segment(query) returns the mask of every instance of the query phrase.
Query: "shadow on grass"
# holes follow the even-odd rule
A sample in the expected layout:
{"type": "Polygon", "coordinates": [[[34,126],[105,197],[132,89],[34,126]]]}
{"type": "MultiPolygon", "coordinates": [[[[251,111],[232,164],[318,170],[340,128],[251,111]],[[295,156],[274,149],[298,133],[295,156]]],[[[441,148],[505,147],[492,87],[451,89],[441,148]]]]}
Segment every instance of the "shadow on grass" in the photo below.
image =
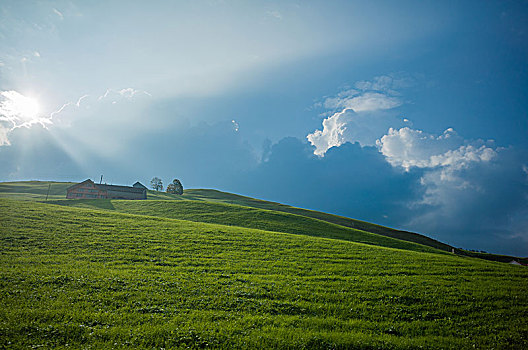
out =
{"type": "Polygon", "coordinates": [[[59,205],[66,206],[73,206],[77,207],[96,208],[107,210],[116,210],[110,199],[72,199],[70,200],[66,200],[48,201],[43,203],[59,205]]]}

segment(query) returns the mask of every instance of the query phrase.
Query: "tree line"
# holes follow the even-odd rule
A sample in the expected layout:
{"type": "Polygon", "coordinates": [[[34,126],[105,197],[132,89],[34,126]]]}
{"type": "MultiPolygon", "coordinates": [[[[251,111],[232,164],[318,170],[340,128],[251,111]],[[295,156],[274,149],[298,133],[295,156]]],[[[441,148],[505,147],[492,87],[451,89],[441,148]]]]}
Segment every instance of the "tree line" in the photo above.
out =
{"type": "MultiPolygon", "coordinates": [[[[171,182],[171,183],[167,185],[166,192],[168,193],[182,195],[183,193],[183,186],[180,181],[181,180],[175,179],[171,182]]],[[[153,190],[158,191],[163,191],[163,183],[161,179],[157,177],[155,177],[150,181],[150,185],[153,190]]]]}

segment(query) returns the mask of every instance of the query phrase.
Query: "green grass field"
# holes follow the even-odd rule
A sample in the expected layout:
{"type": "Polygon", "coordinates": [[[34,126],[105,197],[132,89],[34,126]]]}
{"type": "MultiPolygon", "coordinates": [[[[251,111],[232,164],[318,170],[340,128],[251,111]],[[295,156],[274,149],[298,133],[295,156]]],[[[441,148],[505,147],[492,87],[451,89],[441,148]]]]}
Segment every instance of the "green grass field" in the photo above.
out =
{"type": "Polygon", "coordinates": [[[288,233],[345,240],[376,245],[417,251],[440,252],[436,249],[416,243],[400,240],[338,225],[309,217],[287,213],[241,206],[239,205],[191,200],[172,201],[160,200],[132,201],[128,200],[62,200],[49,202],[51,203],[73,207],[110,210],[125,213],[186,220],[196,222],[202,222],[258,229],[277,232],[288,233]]]}
{"type": "Polygon", "coordinates": [[[273,202],[262,202],[267,208],[228,200],[229,194],[214,195],[214,191],[194,190],[173,202],[171,195],[159,194],[157,200],[134,201],[86,200],[63,200],[61,193],[68,185],[59,183],[48,203],[39,203],[47,193],[48,183],[0,183],[0,300],[0,348],[141,348],[145,349],[198,348],[252,349],[256,348],[315,349],[474,349],[528,349],[528,268],[450,254],[432,247],[351,228],[311,216],[273,209],[273,202]]]}
{"type": "MultiPolygon", "coordinates": [[[[269,210],[276,212],[292,214],[307,217],[350,228],[423,245],[450,252],[453,247],[435,240],[423,235],[389,228],[362,221],[325,213],[293,207],[278,203],[266,201],[210,189],[187,189],[182,196],[175,195],[154,191],[148,191],[147,200],[156,200],[200,201],[208,203],[227,204],[232,204],[250,208],[269,210]]],[[[42,201],[46,199],[48,187],[51,183],[48,200],[63,200],[66,195],[66,188],[72,185],[71,183],[31,181],[21,182],[0,183],[0,198],[10,198],[22,200],[42,201]]],[[[112,209],[110,206],[102,208],[104,204],[94,203],[102,209],[112,209]]]]}
{"type": "MultiPolygon", "coordinates": [[[[326,228],[323,236],[344,239],[351,239],[350,231],[343,230],[343,227],[370,233],[412,243],[404,245],[398,243],[401,248],[406,246],[414,250],[431,251],[421,246],[426,246],[443,251],[450,252],[454,249],[457,255],[464,255],[494,261],[509,262],[515,259],[528,265],[528,258],[523,258],[485,253],[480,253],[457,248],[430,238],[424,235],[411,232],[398,230],[354,219],[326,213],[294,207],[274,202],[265,201],[235,194],[209,189],[187,189],[182,196],[153,191],[148,191],[148,201],[157,200],[186,202],[191,201],[200,202],[204,205],[210,205],[206,211],[201,211],[199,216],[192,213],[177,213],[165,208],[161,211],[149,211],[148,215],[225,224],[230,225],[265,229],[276,231],[276,227],[268,225],[267,220],[258,222],[251,217],[248,224],[242,224],[242,214],[235,216],[229,206],[221,207],[226,210],[219,215],[220,210],[211,206],[215,204],[231,204],[245,207],[247,214],[251,208],[272,211],[276,219],[284,213],[315,219],[339,226],[340,234],[332,233],[326,228]],[[213,215],[210,211],[217,211],[213,215]]],[[[49,201],[57,204],[82,207],[90,207],[100,209],[115,210],[115,201],[104,202],[94,201],[84,201],[77,203],[70,201],[65,201],[66,189],[73,183],[37,181],[25,181],[21,182],[8,182],[0,183],[0,198],[8,198],[33,201],[49,201]],[[49,196],[47,193],[49,187],[49,196]]],[[[282,232],[297,233],[313,235],[314,227],[310,225],[310,230],[299,230],[300,222],[296,222],[293,229],[284,231],[284,225],[278,230],[282,232]]],[[[142,207],[140,211],[133,208],[144,204],[131,204],[124,210],[118,211],[145,214],[142,210],[147,208],[142,207]]],[[[364,241],[355,236],[353,240],[368,243],[369,239],[364,241]]],[[[388,240],[388,246],[394,246],[394,240],[388,240]]],[[[177,206],[174,202],[166,206],[177,206]]],[[[378,239],[378,244],[386,246],[378,239]]],[[[364,238],[370,237],[363,234],[364,238]]]]}
{"type": "Polygon", "coordinates": [[[293,207],[278,203],[260,200],[252,198],[214,190],[202,189],[193,189],[191,190],[186,190],[183,197],[188,199],[210,201],[214,201],[223,203],[236,204],[249,207],[278,211],[305,216],[356,229],[374,233],[390,237],[417,243],[450,252],[453,247],[425,236],[410,232],[397,230],[366,222],[349,218],[316,211],[293,207]]]}

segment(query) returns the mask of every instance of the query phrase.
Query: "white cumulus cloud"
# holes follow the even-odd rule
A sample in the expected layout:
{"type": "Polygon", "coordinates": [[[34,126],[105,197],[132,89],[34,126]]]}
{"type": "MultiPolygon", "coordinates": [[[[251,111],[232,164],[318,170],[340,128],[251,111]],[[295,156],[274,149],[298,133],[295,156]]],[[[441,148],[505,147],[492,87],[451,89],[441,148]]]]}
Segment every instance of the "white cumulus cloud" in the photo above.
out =
{"type": "MultiPolygon", "coordinates": [[[[396,79],[392,76],[379,76],[370,81],[360,81],[335,95],[315,103],[312,108],[326,108],[322,128],[307,135],[308,141],[315,147],[315,155],[324,156],[331,147],[341,147],[336,152],[347,149],[343,144],[357,142],[362,146],[376,145],[379,152],[392,167],[396,177],[413,179],[413,185],[408,188],[410,198],[402,201],[401,224],[405,229],[427,233],[432,236],[459,246],[474,247],[489,249],[511,249],[516,245],[527,245],[526,218],[528,211],[528,153],[511,147],[498,147],[493,141],[469,140],[462,137],[452,127],[439,134],[435,134],[413,128],[413,122],[404,116],[396,114],[395,108],[405,103],[399,90],[413,84],[410,79],[396,79]],[[475,243],[478,237],[482,237],[484,243],[475,243]]],[[[392,190],[389,186],[385,191],[389,196],[392,190]]]]}
{"type": "Polygon", "coordinates": [[[393,167],[403,169],[407,172],[415,171],[419,176],[420,197],[406,204],[410,211],[416,212],[405,226],[409,229],[432,233],[441,233],[454,244],[475,244],[472,237],[480,236],[493,243],[487,245],[485,249],[494,249],[493,245],[511,247],[514,241],[526,244],[528,237],[525,227],[526,221],[523,217],[528,209],[528,183],[526,164],[527,154],[513,148],[497,147],[492,141],[466,140],[450,128],[439,135],[404,127],[399,129],[389,129],[388,133],[377,141],[378,149],[393,167]]]}
{"type": "Polygon", "coordinates": [[[422,131],[405,127],[398,130],[390,128],[387,134],[377,141],[380,151],[391,165],[401,167],[408,171],[413,167],[422,168],[449,167],[456,169],[460,169],[472,162],[490,161],[494,156],[496,152],[491,148],[484,145],[482,141],[477,141],[470,145],[451,128],[446,129],[441,135],[437,136],[422,131]]]}
{"type": "Polygon", "coordinates": [[[329,148],[339,146],[348,141],[344,133],[347,131],[347,126],[353,117],[354,112],[346,108],[343,111],[336,113],[330,117],[323,120],[323,130],[316,130],[311,134],[307,135],[308,141],[316,148],[314,152],[316,155],[323,156],[329,148]]]}
{"type": "Polygon", "coordinates": [[[396,119],[386,112],[403,104],[395,88],[405,87],[409,82],[389,76],[374,77],[373,81],[361,81],[356,83],[354,89],[346,89],[340,92],[335,96],[326,98],[323,103],[316,103],[313,107],[322,106],[332,111],[323,114],[327,116],[322,123],[322,130],[316,130],[307,136],[308,141],[316,148],[314,153],[322,157],[330,147],[337,147],[347,142],[359,142],[362,146],[375,144],[376,140],[383,135],[390,126],[401,125],[402,118],[396,119]]]}

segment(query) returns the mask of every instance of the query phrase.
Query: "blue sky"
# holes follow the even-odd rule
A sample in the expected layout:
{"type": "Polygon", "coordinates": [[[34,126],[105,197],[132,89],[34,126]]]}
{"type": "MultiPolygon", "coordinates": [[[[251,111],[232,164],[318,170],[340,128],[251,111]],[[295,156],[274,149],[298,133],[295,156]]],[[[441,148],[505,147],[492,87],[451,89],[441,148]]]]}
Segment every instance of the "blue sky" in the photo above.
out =
{"type": "Polygon", "coordinates": [[[433,1],[100,1],[5,1],[0,2],[0,181],[45,179],[77,181],[104,175],[107,182],[118,184],[147,183],[156,175],[167,183],[178,177],[186,187],[215,188],[365,220],[423,233],[459,247],[528,256],[528,1],[468,1],[456,3],[433,1]]]}

